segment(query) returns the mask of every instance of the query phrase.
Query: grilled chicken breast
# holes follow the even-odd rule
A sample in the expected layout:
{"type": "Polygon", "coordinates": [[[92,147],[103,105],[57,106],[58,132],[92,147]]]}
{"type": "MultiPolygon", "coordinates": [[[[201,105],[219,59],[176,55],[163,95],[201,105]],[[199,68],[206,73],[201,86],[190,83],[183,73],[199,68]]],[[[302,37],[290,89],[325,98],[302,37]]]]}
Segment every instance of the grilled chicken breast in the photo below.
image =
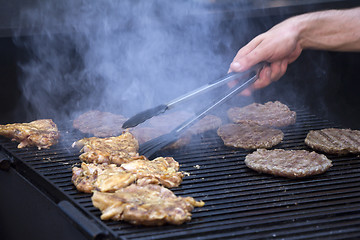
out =
{"type": "Polygon", "coordinates": [[[89,138],[84,138],[80,140],[73,143],[72,146],[75,147],[80,148],[83,153],[79,156],[80,160],[90,163],[106,163],[110,164],[112,163],[120,165],[123,163],[129,162],[138,159],[144,159],[144,156],[139,156],[138,149],[139,147],[138,142],[132,134],[128,132],[126,132],[121,135],[116,137],[102,138],[93,137],[89,138]]]}
{"type": "Polygon", "coordinates": [[[34,146],[38,147],[39,150],[43,148],[48,148],[53,145],[58,143],[58,139],[60,138],[60,134],[56,125],[51,119],[39,119],[41,120],[36,120],[29,123],[17,123],[4,125],[0,125],[0,135],[9,138],[13,141],[19,142],[18,148],[21,148],[34,146]]]}
{"type": "Polygon", "coordinates": [[[151,161],[147,160],[135,160],[131,162],[122,164],[121,167],[127,172],[132,173],[136,175],[137,183],[138,185],[155,184],[160,184],[166,187],[170,188],[179,186],[182,181],[183,173],[179,172],[179,163],[171,157],[159,157],[151,161]]]}
{"type": "Polygon", "coordinates": [[[92,201],[94,206],[102,211],[101,220],[108,220],[110,219],[119,221],[120,220],[127,221],[133,224],[144,225],[162,225],[166,223],[174,224],[178,225],[190,220],[191,220],[191,212],[194,207],[202,207],[205,202],[197,202],[193,197],[177,197],[172,191],[161,186],[152,184],[143,186],[133,184],[125,188],[118,190],[114,193],[105,193],[95,191],[92,197],[92,201]]]}
{"type": "Polygon", "coordinates": [[[72,172],[72,181],[78,190],[80,191],[89,193],[95,190],[103,192],[114,192],[114,191],[127,186],[135,182],[139,185],[155,184],[159,184],[170,188],[179,186],[182,181],[183,175],[179,170],[179,164],[171,157],[159,157],[151,161],[147,160],[135,160],[129,163],[125,163],[120,166],[113,164],[94,164],[92,163],[88,164],[83,162],[80,167],[73,167],[72,172]]]}

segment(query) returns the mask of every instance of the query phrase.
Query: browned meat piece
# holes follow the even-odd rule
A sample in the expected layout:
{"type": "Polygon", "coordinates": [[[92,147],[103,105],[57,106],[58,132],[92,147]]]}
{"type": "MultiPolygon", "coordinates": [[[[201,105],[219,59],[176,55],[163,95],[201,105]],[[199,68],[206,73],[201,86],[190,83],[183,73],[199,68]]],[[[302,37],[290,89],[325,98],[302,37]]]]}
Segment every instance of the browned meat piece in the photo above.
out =
{"type": "Polygon", "coordinates": [[[89,193],[95,190],[103,192],[114,192],[114,191],[127,186],[136,181],[138,185],[155,184],[161,184],[166,187],[178,187],[182,181],[183,175],[179,170],[179,164],[172,157],[159,157],[151,161],[147,160],[135,160],[129,163],[125,163],[120,166],[113,164],[90,164],[82,163],[81,168],[75,167],[72,170],[73,174],[72,181],[78,190],[80,191],[89,193]]]}
{"type": "Polygon", "coordinates": [[[358,130],[345,129],[331,128],[319,130],[313,130],[308,133],[305,139],[305,143],[312,148],[326,153],[333,154],[342,155],[351,153],[355,154],[360,152],[360,131],[358,130]]]}
{"type": "Polygon", "coordinates": [[[332,165],[331,162],[325,155],[314,152],[310,152],[305,150],[289,150],[277,149],[273,150],[259,149],[258,150],[246,156],[245,160],[245,164],[250,168],[256,171],[284,177],[292,178],[296,178],[309,176],[323,173],[329,169],[332,165]]]}
{"type": "Polygon", "coordinates": [[[129,222],[133,224],[142,225],[162,225],[167,223],[179,225],[187,221],[191,220],[191,212],[194,207],[202,207],[204,202],[198,202],[191,197],[178,197],[170,190],[158,185],[150,185],[140,186],[133,184],[125,188],[118,190],[114,193],[110,193],[94,192],[92,199],[93,205],[102,211],[101,220],[108,220],[110,219],[119,221],[121,220],[129,222]]]}
{"type": "Polygon", "coordinates": [[[260,125],[263,125],[277,127],[282,127],[290,125],[296,123],[296,112],[290,110],[287,106],[277,101],[273,102],[268,102],[263,105],[263,104],[254,103],[247,106],[241,108],[237,107],[230,108],[227,113],[230,120],[235,123],[248,123],[246,122],[256,123],[260,125]]]}
{"type": "Polygon", "coordinates": [[[222,122],[222,121],[219,117],[212,115],[208,115],[206,116],[197,122],[187,130],[192,134],[200,134],[210,130],[216,130],[221,126],[222,122]]]}
{"type": "Polygon", "coordinates": [[[249,149],[266,148],[270,148],[280,143],[283,139],[284,135],[281,130],[255,124],[251,123],[246,123],[242,124],[229,124],[221,126],[218,130],[217,133],[222,139],[225,145],[227,146],[239,148],[249,149]]]}
{"type": "Polygon", "coordinates": [[[139,146],[137,141],[131,133],[126,132],[121,135],[116,137],[102,138],[93,137],[89,138],[84,138],[78,141],[73,143],[73,147],[81,148],[81,152],[84,152],[78,157],[83,161],[90,163],[106,163],[110,164],[113,163],[118,165],[138,159],[144,159],[144,156],[139,156],[138,151],[139,146]]]}
{"type": "Polygon", "coordinates": [[[124,130],[121,125],[127,120],[124,116],[115,114],[108,112],[104,112],[93,110],[84,113],[77,117],[73,122],[73,127],[79,130],[84,133],[92,134],[97,137],[104,137],[117,136],[121,134],[124,130]]]}
{"type": "Polygon", "coordinates": [[[113,192],[121,188],[128,186],[136,180],[136,176],[131,173],[125,172],[124,169],[114,164],[87,164],[83,162],[81,165],[81,168],[75,167],[72,170],[72,181],[76,187],[78,191],[89,193],[95,190],[103,192],[113,192]]]}
{"type": "Polygon", "coordinates": [[[179,186],[182,181],[183,173],[179,172],[179,163],[171,157],[159,157],[151,161],[145,160],[135,160],[131,162],[122,164],[121,167],[127,172],[132,173],[136,175],[138,185],[153,184],[160,184],[166,187],[170,188],[179,186]]]}
{"type": "Polygon", "coordinates": [[[41,120],[36,120],[29,123],[17,123],[4,125],[0,125],[0,135],[9,138],[13,141],[19,142],[18,148],[21,148],[34,146],[38,147],[39,150],[43,148],[48,148],[53,145],[57,143],[59,138],[60,138],[60,134],[56,125],[51,119],[39,119],[41,120]]]}

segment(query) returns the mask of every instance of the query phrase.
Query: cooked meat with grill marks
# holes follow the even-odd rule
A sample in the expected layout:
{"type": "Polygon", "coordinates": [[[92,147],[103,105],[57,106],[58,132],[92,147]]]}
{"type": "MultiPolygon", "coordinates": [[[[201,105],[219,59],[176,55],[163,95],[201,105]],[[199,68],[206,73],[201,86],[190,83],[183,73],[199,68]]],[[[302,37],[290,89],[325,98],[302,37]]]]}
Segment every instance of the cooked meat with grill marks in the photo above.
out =
{"type": "Polygon", "coordinates": [[[241,124],[227,124],[222,126],[218,129],[217,133],[222,139],[225,145],[227,146],[239,148],[249,149],[266,148],[270,148],[280,143],[283,139],[284,135],[281,130],[272,128],[251,123],[245,123],[241,124]]]}
{"type": "Polygon", "coordinates": [[[104,137],[117,136],[121,134],[124,130],[121,125],[128,119],[123,116],[115,114],[108,112],[102,112],[97,110],[93,110],[84,113],[77,117],[73,122],[73,128],[77,129],[83,133],[87,133],[92,134],[97,137],[104,137]]]}
{"type": "Polygon", "coordinates": [[[132,173],[136,175],[137,183],[138,185],[153,184],[160,184],[166,187],[170,188],[179,186],[182,181],[183,173],[179,172],[179,163],[171,157],[159,157],[151,161],[145,160],[135,160],[131,162],[122,164],[121,167],[127,172],[132,173]]]}
{"type": "Polygon", "coordinates": [[[151,161],[147,160],[135,160],[129,163],[125,163],[120,166],[113,164],[90,164],[82,163],[80,168],[75,166],[72,170],[73,174],[72,177],[72,181],[78,190],[84,192],[90,192],[94,190],[105,192],[114,192],[114,191],[127,186],[136,181],[138,185],[157,184],[161,184],[166,187],[178,187],[182,181],[183,175],[179,170],[179,164],[172,157],[159,157],[151,161]]]}
{"type": "Polygon", "coordinates": [[[134,174],[127,172],[122,168],[114,164],[87,164],[83,162],[81,165],[81,168],[73,167],[72,172],[72,181],[76,187],[78,191],[89,193],[95,190],[103,192],[113,192],[119,189],[127,186],[136,181],[136,177],[134,174]]]}
{"type": "Polygon", "coordinates": [[[194,207],[202,207],[205,202],[197,202],[193,197],[178,197],[171,191],[161,186],[152,184],[143,186],[133,184],[125,188],[118,190],[114,193],[104,193],[95,191],[92,197],[93,205],[102,211],[101,220],[108,220],[110,219],[119,221],[121,220],[129,222],[133,224],[153,226],[166,224],[166,223],[179,225],[187,221],[191,220],[191,212],[194,207]]]}
{"type": "Polygon", "coordinates": [[[282,127],[290,125],[296,123],[296,112],[290,110],[287,106],[283,104],[278,101],[272,102],[271,101],[264,104],[254,103],[247,106],[241,108],[237,107],[230,108],[227,112],[229,118],[232,122],[237,123],[248,123],[246,122],[256,123],[260,125],[270,126],[277,127],[282,127]]]}
{"type": "Polygon", "coordinates": [[[360,153],[360,131],[358,130],[345,129],[335,128],[328,128],[320,130],[311,130],[307,135],[305,139],[305,143],[310,147],[316,150],[331,154],[343,155],[351,153],[353,154],[360,153]]]}
{"type": "Polygon", "coordinates": [[[36,120],[29,123],[17,123],[4,125],[0,125],[0,135],[9,138],[13,141],[19,142],[18,148],[21,148],[34,146],[38,147],[39,150],[43,148],[48,148],[53,145],[58,143],[58,139],[60,138],[60,134],[56,125],[51,119],[39,119],[41,120],[36,120]]]}
{"type": "Polygon", "coordinates": [[[332,165],[331,162],[325,155],[314,152],[310,152],[305,150],[289,150],[277,149],[273,150],[259,149],[252,153],[247,155],[245,159],[245,164],[250,168],[258,172],[271,174],[273,175],[291,178],[296,178],[309,176],[323,173],[329,169],[332,165]]]}
{"type": "Polygon", "coordinates": [[[138,159],[144,159],[144,156],[139,156],[138,150],[139,146],[137,141],[133,135],[128,132],[126,132],[121,135],[116,137],[102,138],[93,137],[89,138],[84,138],[78,141],[73,143],[73,147],[81,148],[81,152],[84,152],[78,157],[83,161],[90,163],[113,163],[118,165],[138,159]]]}

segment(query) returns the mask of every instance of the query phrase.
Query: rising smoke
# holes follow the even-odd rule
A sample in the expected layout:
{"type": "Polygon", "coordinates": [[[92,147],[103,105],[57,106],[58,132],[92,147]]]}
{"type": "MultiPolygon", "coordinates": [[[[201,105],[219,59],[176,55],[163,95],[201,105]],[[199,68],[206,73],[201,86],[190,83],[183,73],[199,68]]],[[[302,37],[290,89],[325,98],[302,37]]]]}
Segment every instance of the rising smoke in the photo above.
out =
{"type": "MultiPolygon", "coordinates": [[[[234,53],[229,47],[231,36],[227,34],[227,29],[221,26],[222,16],[202,14],[206,7],[203,1],[140,1],[132,0],[84,1],[64,0],[60,1],[44,1],[22,11],[21,18],[23,29],[27,29],[30,33],[27,37],[16,38],[16,43],[27,50],[29,58],[19,64],[23,74],[21,80],[23,94],[36,113],[37,118],[55,118],[63,120],[73,119],[78,114],[89,110],[96,109],[118,113],[128,116],[146,108],[168,101],[225,73],[234,53]]],[[[18,37],[24,34],[19,32],[18,37]]]]}

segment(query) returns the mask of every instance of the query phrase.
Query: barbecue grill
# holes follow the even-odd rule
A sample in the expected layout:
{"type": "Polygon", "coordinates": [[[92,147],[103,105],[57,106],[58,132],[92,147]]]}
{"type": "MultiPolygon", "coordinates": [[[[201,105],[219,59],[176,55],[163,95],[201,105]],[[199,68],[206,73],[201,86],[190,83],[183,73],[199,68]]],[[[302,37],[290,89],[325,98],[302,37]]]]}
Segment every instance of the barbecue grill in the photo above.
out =
{"type": "MultiPolygon", "coordinates": [[[[87,136],[74,130],[69,122],[56,122],[61,132],[61,141],[49,149],[26,148],[18,149],[16,143],[0,136],[0,239],[209,239],[360,239],[360,157],[356,155],[337,156],[327,155],[333,165],[325,174],[299,179],[290,179],[257,173],[245,166],[244,159],[252,151],[225,147],[215,131],[210,131],[192,139],[192,143],[182,149],[159,151],[155,156],[173,156],[180,164],[180,170],[187,173],[180,186],[172,190],[179,196],[190,196],[205,202],[205,206],[193,209],[191,221],[178,226],[168,225],[157,227],[135,226],[125,222],[100,221],[100,211],[92,206],[91,194],[79,193],[71,182],[72,167],[80,164],[78,150],[71,147],[72,142],[87,136]]],[[[360,130],[360,99],[358,93],[360,86],[358,75],[359,53],[336,53],[307,51],[289,67],[284,79],[254,93],[254,101],[261,103],[278,100],[286,104],[297,113],[297,124],[282,129],[285,135],[283,142],[273,148],[311,150],[303,143],[308,131],[330,127],[349,127],[360,130]],[[327,115],[321,106],[327,104],[329,111],[327,115]],[[313,83],[326,82],[326,86],[313,83]],[[318,65],[319,69],[313,69],[313,65],[318,65]],[[289,96],[296,92],[297,97],[289,96]]],[[[12,31],[22,32],[23,39],[35,34],[13,20],[10,25],[6,20],[18,15],[16,4],[0,7],[0,46],[6,53],[0,55],[0,101],[0,124],[35,120],[37,114],[23,98],[19,86],[16,66],[27,54],[12,42],[12,31]]],[[[193,9],[195,14],[216,16],[226,13],[227,21],[251,22],[260,23],[261,27],[249,33],[248,39],[287,17],[305,12],[329,8],[345,8],[359,5],[358,1],[317,0],[301,1],[231,1],[197,1],[208,4],[203,12],[193,9]]],[[[229,61],[244,39],[242,34],[231,28],[236,44],[232,52],[229,61]]],[[[221,109],[225,111],[229,106],[237,103],[236,99],[221,109]]],[[[220,71],[222,76],[228,63],[220,71]]],[[[23,1],[18,0],[19,7],[23,1]]]]}
{"type": "MultiPolygon", "coordinates": [[[[18,149],[17,144],[4,138],[0,139],[2,151],[12,161],[15,168],[41,190],[51,195],[52,199],[65,215],[75,223],[77,229],[91,239],[245,239],[339,239],[360,237],[360,159],[358,155],[340,156],[326,155],[333,161],[333,167],[324,174],[301,179],[289,179],[258,173],[246,167],[244,163],[245,156],[251,151],[225,147],[215,132],[208,132],[195,139],[188,147],[174,151],[157,152],[158,156],[173,156],[180,164],[180,170],[188,173],[180,187],[173,189],[175,194],[181,196],[191,196],[198,200],[206,201],[204,207],[194,209],[191,221],[179,226],[166,225],[161,227],[151,227],[135,226],[125,222],[107,221],[100,221],[100,211],[92,206],[91,194],[79,193],[71,182],[71,168],[80,163],[78,150],[71,149],[71,143],[80,137],[77,133],[62,129],[62,142],[50,149],[40,150],[33,148],[18,149]]],[[[303,142],[308,131],[328,127],[338,127],[332,123],[312,115],[305,109],[290,107],[297,112],[297,121],[295,125],[283,129],[285,135],[284,141],[275,148],[292,149],[308,149],[303,142]]]]}

